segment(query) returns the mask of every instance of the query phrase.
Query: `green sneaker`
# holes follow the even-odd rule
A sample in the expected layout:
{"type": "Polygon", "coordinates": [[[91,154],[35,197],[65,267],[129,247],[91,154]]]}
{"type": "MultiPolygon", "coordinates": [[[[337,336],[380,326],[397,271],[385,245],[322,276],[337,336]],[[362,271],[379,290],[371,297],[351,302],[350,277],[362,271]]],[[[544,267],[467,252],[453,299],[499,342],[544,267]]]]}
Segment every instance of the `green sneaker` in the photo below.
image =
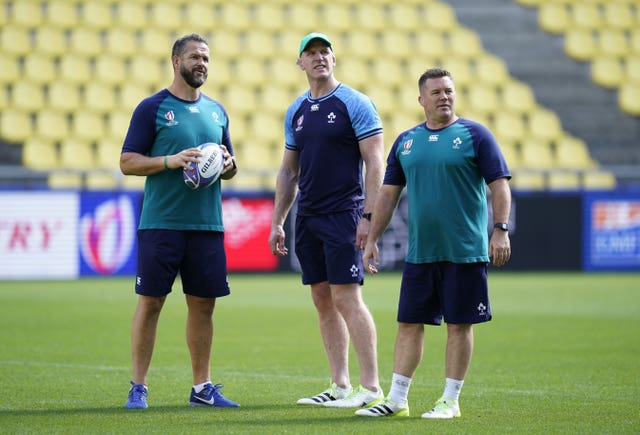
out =
{"type": "Polygon", "coordinates": [[[370,417],[409,417],[410,412],[409,407],[407,402],[401,403],[397,403],[387,397],[377,404],[368,408],[356,410],[355,415],[370,417]]]}
{"type": "Polygon", "coordinates": [[[384,396],[381,390],[375,392],[367,389],[360,385],[344,398],[323,403],[324,406],[329,407],[355,408],[359,408],[367,406],[372,406],[382,401],[384,396]]]}
{"type": "Polygon", "coordinates": [[[450,419],[456,417],[460,417],[461,414],[459,406],[458,401],[448,398],[440,398],[436,403],[433,409],[422,414],[422,418],[437,419],[450,419]]]}
{"type": "Polygon", "coordinates": [[[335,383],[331,383],[330,387],[326,390],[312,397],[302,398],[297,401],[298,404],[315,405],[322,405],[326,403],[338,400],[343,399],[352,393],[353,389],[351,387],[344,389],[340,387],[335,383]]]}

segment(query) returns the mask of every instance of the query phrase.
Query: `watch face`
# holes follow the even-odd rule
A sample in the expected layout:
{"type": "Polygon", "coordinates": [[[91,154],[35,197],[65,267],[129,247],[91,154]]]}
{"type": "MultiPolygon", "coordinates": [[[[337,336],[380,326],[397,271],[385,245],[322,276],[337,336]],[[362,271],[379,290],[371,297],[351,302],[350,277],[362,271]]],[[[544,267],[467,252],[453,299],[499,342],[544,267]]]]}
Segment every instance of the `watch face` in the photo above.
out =
{"type": "Polygon", "coordinates": [[[504,231],[508,231],[508,225],[505,223],[498,223],[494,225],[494,228],[500,229],[504,231]]]}

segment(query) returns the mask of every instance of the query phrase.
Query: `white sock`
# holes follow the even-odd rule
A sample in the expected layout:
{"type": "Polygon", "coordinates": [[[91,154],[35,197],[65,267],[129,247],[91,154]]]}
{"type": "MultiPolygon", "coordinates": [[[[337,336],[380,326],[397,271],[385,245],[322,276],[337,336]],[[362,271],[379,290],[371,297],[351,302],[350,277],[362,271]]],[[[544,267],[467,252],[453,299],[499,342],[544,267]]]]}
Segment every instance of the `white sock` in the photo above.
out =
{"type": "Polygon", "coordinates": [[[412,379],[408,377],[395,373],[393,373],[391,387],[388,395],[390,399],[397,403],[406,403],[408,399],[408,394],[410,386],[412,379]]]}
{"type": "Polygon", "coordinates": [[[206,382],[196,385],[193,386],[194,390],[196,394],[201,392],[204,388],[204,386],[211,383],[210,381],[206,381],[206,382]]]}
{"type": "Polygon", "coordinates": [[[464,381],[465,380],[458,380],[450,378],[445,378],[445,386],[442,398],[448,398],[453,399],[457,401],[459,397],[464,381]]]}

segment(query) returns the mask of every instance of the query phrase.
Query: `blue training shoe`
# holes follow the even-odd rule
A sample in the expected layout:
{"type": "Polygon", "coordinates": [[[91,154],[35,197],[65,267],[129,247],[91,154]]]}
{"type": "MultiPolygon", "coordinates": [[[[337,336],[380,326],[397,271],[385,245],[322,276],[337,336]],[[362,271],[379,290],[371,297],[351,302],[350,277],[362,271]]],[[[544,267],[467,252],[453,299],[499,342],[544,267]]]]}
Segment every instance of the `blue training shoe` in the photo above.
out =
{"type": "Polygon", "coordinates": [[[125,409],[145,409],[148,407],[147,402],[148,391],[146,386],[142,384],[135,384],[132,380],[131,382],[132,388],[129,390],[128,399],[125,405],[125,409]]]}
{"type": "Polygon", "coordinates": [[[208,382],[200,393],[195,393],[195,389],[192,387],[189,403],[190,406],[200,406],[223,407],[240,407],[240,405],[224,397],[220,391],[223,386],[222,384],[218,384],[214,385],[208,382]]]}

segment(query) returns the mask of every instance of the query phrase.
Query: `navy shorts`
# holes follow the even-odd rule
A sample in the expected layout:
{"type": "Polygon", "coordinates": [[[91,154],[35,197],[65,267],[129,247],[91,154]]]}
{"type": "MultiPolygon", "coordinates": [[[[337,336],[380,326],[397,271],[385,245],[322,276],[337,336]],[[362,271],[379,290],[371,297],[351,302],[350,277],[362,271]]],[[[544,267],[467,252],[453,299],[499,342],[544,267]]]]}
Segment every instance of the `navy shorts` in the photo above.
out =
{"type": "Polygon", "coordinates": [[[460,324],[472,324],[490,321],[492,317],[488,296],[487,263],[477,263],[459,264],[447,262],[417,264],[405,263],[400,293],[397,321],[405,323],[419,323],[435,325],[440,325],[444,316],[445,323],[460,324]]]}
{"type": "Polygon", "coordinates": [[[141,295],[162,297],[170,293],[176,277],[180,273],[184,293],[190,295],[206,298],[216,298],[230,294],[227,274],[226,257],[224,246],[224,233],[212,231],[192,231],[158,230],[138,230],[138,239],[137,272],[135,290],[137,294],[141,295]]]}
{"type": "Polygon", "coordinates": [[[295,251],[301,266],[303,284],[308,285],[327,281],[331,284],[350,284],[355,283],[362,284],[364,280],[361,252],[355,247],[356,231],[360,216],[358,210],[354,210],[318,216],[296,216],[295,251]]]}

